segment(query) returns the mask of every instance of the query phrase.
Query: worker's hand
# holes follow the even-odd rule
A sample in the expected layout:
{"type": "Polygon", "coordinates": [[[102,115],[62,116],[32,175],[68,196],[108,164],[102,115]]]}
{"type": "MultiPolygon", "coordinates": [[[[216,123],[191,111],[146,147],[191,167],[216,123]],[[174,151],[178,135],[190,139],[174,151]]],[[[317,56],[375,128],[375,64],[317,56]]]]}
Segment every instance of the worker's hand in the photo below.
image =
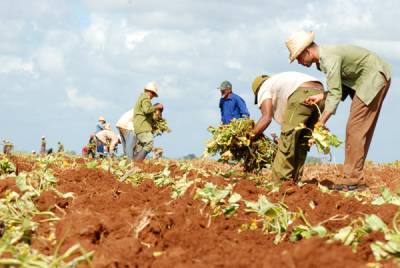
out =
{"type": "Polygon", "coordinates": [[[314,126],[314,128],[322,128],[326,130],[330,131],[325,125],[322,121],[318,121],[314,126]]]}
{"type": "Polygon", "coordinates": [[[253,141],[256,137],[255,133],[253,131],[249,131],[251,132],[247,133],[246,137],[251,141],[253,141]]]}
{"type": "Polygon", "coordinates": [[[279,140],[279,139],[275,132],[272,132],[271,135],[272,139],[275,144],[278,144],[279,140]]]}
{"type": "Polygon", "coordinates": [[[324,93],[319,93],[319,94],[308,97],[304,102],[305,104],[310,105],[318,104],[320,102],[324,99],[324,93]]]}
{"type": "Polygon", "coordinates": [[[324,125],[321,121],[317,121],[319,122],[315,123],[314,128],[319,128],[324,127],[324,125]]]}
{"type": "Polygon", "coordinates": [[[164,108],[162,104],[160,103],[158,103],[154,105],[154,108],[157,110],[161,110],[161,112],[164,108]]]}

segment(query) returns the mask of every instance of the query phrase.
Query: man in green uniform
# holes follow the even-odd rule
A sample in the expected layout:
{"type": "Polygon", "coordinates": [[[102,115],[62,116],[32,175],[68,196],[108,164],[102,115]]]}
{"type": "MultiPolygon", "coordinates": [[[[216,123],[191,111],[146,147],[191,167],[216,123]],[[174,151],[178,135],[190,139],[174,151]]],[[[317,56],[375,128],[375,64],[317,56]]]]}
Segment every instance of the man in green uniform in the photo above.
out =
{"type": "MultiPolygon", "coordinates": [[[[336,111],[338,104],[348,96],[352,98],[351,108],[346,130],[345,159],[343,169],[343,177],[335,181],[335,188],[339,190],[346,189],[355,189],[364,183],[363,169],[374,131],[384,99],[390,86],[391,78],[391,69],[389,65],[369,50],[354,45],[317,45],[314,41],[314,32],[298,32],[291,36],[286,43],[290,53],[290,63],[297,59],[299,64],[309,67],[315,62],[318,69],[326,74],[328,89],[325,104],[325,108],[319,122],[323,126],[336,111]]],[[[307,104],[317,103],[325,98],[323,93],[307,98],[307,104]]]]}
{"type": "Polygon", "coordinates": [[[148,153],[152,151],[153,145],[153,139],[152,129],[153,117],[156,110],[162,110],[163,108],[162,104],[157,104],[153,106],[151,101],[154,97],[158,97],[159,91],[158,85],[154,82],[149,82],[145,87],[143,93],[139,97],[134,107],[133,116],[133,120],[134,130],[137,138],[137,142],[135,148],[134,160],[141,160],[145,159],[148,153]]]}

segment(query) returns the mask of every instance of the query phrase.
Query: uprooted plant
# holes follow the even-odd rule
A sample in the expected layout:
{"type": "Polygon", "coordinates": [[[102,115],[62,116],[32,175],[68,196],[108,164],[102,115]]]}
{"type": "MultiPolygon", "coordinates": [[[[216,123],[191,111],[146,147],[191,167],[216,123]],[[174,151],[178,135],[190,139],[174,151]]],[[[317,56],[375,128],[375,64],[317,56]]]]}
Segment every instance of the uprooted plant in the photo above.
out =
{"type": "Polygon", "coordinates": [[[5,156],[2,156],[0,160],[0,176],[4,175],[8,175],[13,174],[16,172],[16,168],[14,164],[5,156]]]}
{"type": "Polygon", "coordinates": [[[238,119],[233,119],[229,124],[216,127],[209,127],[208,130],[213,136],[211,140],[207,143],[204,155],[206,157],[210,155],[213,156],[220,153],[220,160],[226,162],[231,161],[244,163],[243,164],[245,171],[258,171],[271,165],[277,150],[277,145],[270,139],[262,135],[254,139],[252,136],[252,130],[254,126],[254,121],[248,118],[242,118],[238,119]]]}
{"type": "Polygon", "coordinates": [[[249,201],[244,201],[247,208],[246,211],[256,213],[262,220],[262,231],[269,234],[275,234],[275,239],[274,241],[276,244],[280,242],[286,237],[287,233],[288,226],[292,223],[295,217],[295,213],[288,211],[286,206],[282,203],[273,203],[268,200],[266,196],[261,195],[257,202],[249,201]]]}
{"type": "MultiPolygon", "coordinates": [[[[337,148],[338,147],[343,143],[336,135],[332,133],[325,127],[317,123],[312,129],[307,127],[305,124],[301,123],[296,129],[296,130],[305,129],[309,130],[311,134],[306,137],[310,137],[308,142],[310,147],[313,145],[315,145],[319,153],[322,153],[331,157],[331,148],[333,147],[337,148]]],[[[321,112],[318,105],[314,104],[318,108],[319,116],[321,116],[321,112]]]]}
{"type": "Polygon", "coordinates": [[[233,192],[233,186],[230,184],[225,187],[221,186],[220,187],[210,182],[206,182],[203,188],[197,188],[197,190],[194,199],[201,199],[205,204],[210,206],[213,210],[212,216],[216,217],[222,214],[228,217],[232,216],[236,211],[239,207],[238,203],[241,199],[241,195],[233,192]]]}
{"type": "Polygon", "coordinates": [[[166,119],[162,117],[162,114],[158,109],[154,115],[152,123],[152,133],[154,136],[158,136],[164,134],[162,133],[167,133],[171,132],[171,130],[168,126],[166,119]]]}

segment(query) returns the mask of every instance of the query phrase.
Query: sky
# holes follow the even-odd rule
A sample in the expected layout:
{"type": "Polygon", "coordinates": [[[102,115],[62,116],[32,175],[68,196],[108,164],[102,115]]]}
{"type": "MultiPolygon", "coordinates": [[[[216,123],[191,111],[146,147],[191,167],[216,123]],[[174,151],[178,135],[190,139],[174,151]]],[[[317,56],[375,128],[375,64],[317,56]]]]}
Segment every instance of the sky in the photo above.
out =
{"type": "MultiPolygon", "coordinates": [[[[325,84],[324,75],[313,67],[306,68],[295,63],[289,65],[285,39],[298,30],[315,30],[317,44],[356,44],[372,50],[392,66],[392,85],[384,102],[368,158],[377,162],[389,162],[400,159],[399,146],[400,129],[398,121],[400,97],[400,29],[396,23],[400,14],[400,2],[395,0],[374,1],[370,0],[297,1],[215,0],[192,1],[176,0],[163,1],[113,0],[1,0],[0,5],[0,110],[1,117],[0,139],[9,138],[15,145],[15,149],[24,151],[39,150],[41,135],[46,136],[49,147],[56,147],[58,141],[63,141],[67,150],[81,151],[95,127],[98,117],[102,115],[114,126],[119,117],[131,108],[147,82],[154,80],[160,84],[160,97],[154,101],[164,103],[164,113],[172,132],[155,139],[155,146],[164,148],[166,157],[178,158],[191,153],[201,155],[210,136],[207,126],[220,124],[218,86],[224,79],[233,83],[233,90],[245,99],[252,118],[257,120],[261,115],[254,103],[251,88],[252,80],[259,74],[273,74],[285,71],[297,71],[316,76],[325,84]]],[[[330,130],[344,140],[350,100],[340,103],[337,113],[328,123],[330,130]]],[[[344,160],[343,146],[333,152],[333,160],[338,163],[344,160]]],[[[279,132],[279,126],[274,122],[264,133],[279,132]]],[[[319,156],[313,149],[310,155],[319,156]]]]}

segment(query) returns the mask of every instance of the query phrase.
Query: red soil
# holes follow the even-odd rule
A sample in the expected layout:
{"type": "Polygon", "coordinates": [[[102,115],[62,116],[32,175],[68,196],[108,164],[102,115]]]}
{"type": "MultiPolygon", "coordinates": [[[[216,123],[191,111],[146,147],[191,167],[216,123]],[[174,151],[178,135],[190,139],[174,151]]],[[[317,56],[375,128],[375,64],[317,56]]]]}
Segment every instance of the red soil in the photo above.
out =
{"type": "MultiPolygon", "coordinates": [[[[331,267],[365,267],[368,262],[374,261],[369,243],[384,238],[378,233],[373,233],[364,238],[365,243],[360,246],[357,253],[353,253],[351,248],[338,243],[328,244],[325,239],[315,238],[294,242],[285,240],[276,246],[273,242],[273,236],[262,234],[260,230],[238,232],[241,225],[257,217],[253,214],[246,214],[242,209],[230,219],[220,216],[214,219],[210,217],[211,211],[199,200],[193,200],[195,190],[193,186],[187,190],[186,194],[176,200],[171,200],[171,188],[157,188],[152,181],[147,180],[137,187],[124,183],[119,183],[115,177],[109,173],[102,170],[82,168],[55,171],[58,182],[57,190],[61,192],[73,192],[75,196],[74,200],[58,198],[53,192],[44,192],[35,202],[41,210],[54,210],[61,219],[56,226],[57,241],[63,241],[61,252],[79,242],[86,250],[94,250],[93,267],[331,267]]],[[[329,230],[336,230],[346,225],[352,220],[367,214],[376,214],[389,224],[397,210],[393,205],[375,206],[362,203],[353,198],[345,198],[340,193],[324,194],[314,185],[306,185],[300,188],[290,183],[285,183],[277,193],[271,194],[266,190],[256,186],[256,183],[245,178],[224,178],[220,176],[211,176],[206,179],[220,185],[230,183],[235,184],[234,191],[240,193],[245,200],[257,200],[259,194],[265,194],[272,202],[283,201],[291,212],[301,209],[312,224],[317,224],[336,215],[348,215],[346,219],[339,221],[330,221],[324,224],[329,230]],[[310,205],[311,200],[315,206],[314,210],[310,205]]],[[[160,172],[164,167],[145,162],[135,164],[147,172],[160,172]]],[[[47,252],[54,250],[54,246],[41,243],[33,243],[34,247],[47,252]]],[[[392,169],[383,169],[376,172],[383,178],[390,177],[392,169]]],[[[171,175],[180,176],[184,173],[171,163],[171,175]]],[[[200,176],[195,172],[191,172],[187,178],[192,179],[200,176]]],[[[388,179],[383,179],[388,185],[392,182],[388,179]]],[[[240,201],[241,208],[245,205],[240,201]]],[[[2,190],[0,180],[0,195],[2,190]]]]}

